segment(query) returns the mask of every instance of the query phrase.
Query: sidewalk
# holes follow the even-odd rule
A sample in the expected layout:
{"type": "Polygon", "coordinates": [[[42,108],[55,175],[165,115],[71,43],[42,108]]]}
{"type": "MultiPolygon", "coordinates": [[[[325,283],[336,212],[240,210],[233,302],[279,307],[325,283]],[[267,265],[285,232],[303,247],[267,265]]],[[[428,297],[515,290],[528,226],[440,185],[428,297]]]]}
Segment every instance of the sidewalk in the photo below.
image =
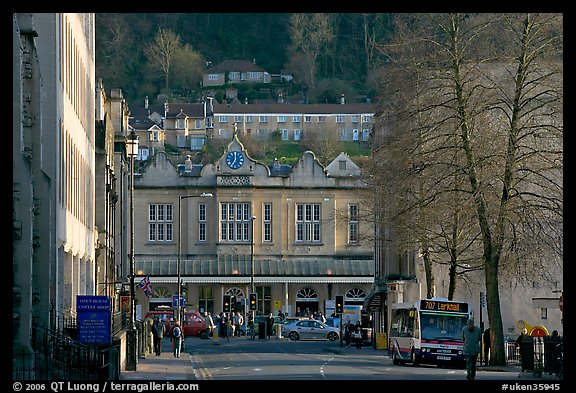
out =
{"type": "Polygon", "coordinates": [[[197,380],[193,366],[191,355],[182,351],[180,358],[175,358],[169,346],[164,345],[163,351],[159,357],[152,353],[145,358],[139,360],[135,371],[121,371],[119,380],[197,380]]]}

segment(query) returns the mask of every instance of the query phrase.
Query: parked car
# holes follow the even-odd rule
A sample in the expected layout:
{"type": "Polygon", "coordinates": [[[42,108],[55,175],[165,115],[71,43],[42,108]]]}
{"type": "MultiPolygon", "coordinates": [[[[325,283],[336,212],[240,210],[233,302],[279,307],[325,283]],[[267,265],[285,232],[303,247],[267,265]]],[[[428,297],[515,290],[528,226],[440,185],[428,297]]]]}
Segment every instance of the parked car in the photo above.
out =
{"type": "Polygon", "coordinates": [[[339,339],[339,329],[327,325],[319,321],[310,319],[303,320],[297,320],[282,325],[283,335],[288,337],[290,340],[311,339],[321,339],[335,341],[339,339]]]}
{"type": "Polygon", "coordinates": [[[329,327],[334,327],[338,329],[340,328],[340,318],[338,317],[328,317],[330,318],[326,318],[326,325],[331,326],[329,327]]]}
{"type": "Polygon", "coordinates": [[[167,310],[165,311],[151,311],[147,312],[145,318],[150,318],[155,319],[157,316],[160,320],[160,321],[164,323],[166,329],[165,330],[164,336],[168,336],[171,327],[171,323],[173,323],[173,311],[171,310],[167,310]]]}
{"type": "Polygon", "coordinates": [[[185,312],[182,325],[185,337],[199,336],[202,332],[206,331],[205,321],[203,316],[199,312],[193,311],[195,312],[185,312]]]}
{"type": "MultiPolygon", "coordinates": [[[[184,319],[181,325],[185,337],[198,336],[204,331],[206,330],[204,318],[198,312],[192,311],[194,312],[184,312],[184,319]]],[[[164,336],[170,336],[174,322],[173,311],[169,311],[151,311],[146,314],[146,318],[150,317],[152,318],[159,317],[166,327],[164,336]]]]}

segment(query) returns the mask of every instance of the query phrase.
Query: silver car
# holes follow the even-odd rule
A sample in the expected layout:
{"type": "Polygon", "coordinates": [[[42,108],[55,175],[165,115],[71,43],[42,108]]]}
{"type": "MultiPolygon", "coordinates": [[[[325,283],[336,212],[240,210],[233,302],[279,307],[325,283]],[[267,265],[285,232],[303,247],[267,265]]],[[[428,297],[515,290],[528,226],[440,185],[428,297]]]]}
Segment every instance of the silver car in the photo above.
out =
{"type": "Polygon", "coordinates": [[[282,325],[283,335],[288,337],[290,340],[313,339],[320,339],[334,341],[339,340],[339,331],[337,328],[331,327],[319,321],[311,319],[307,319],[303,320],[299,320],[291,321],[282,325]]]}

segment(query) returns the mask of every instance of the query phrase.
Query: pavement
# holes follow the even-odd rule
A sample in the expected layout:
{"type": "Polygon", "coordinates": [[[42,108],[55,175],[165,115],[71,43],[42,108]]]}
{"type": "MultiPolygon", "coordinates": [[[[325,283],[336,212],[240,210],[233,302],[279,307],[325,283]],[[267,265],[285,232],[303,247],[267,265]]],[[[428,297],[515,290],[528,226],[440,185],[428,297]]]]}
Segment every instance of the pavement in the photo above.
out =
{"type": "Polygon", "coordinates": [[[193,369],[192,356],[184,351],[180,354],[180,358],[176,358],[173,353],[170,346],[165,344],[168,339],[164,339],[163,351],[159,357],[152,353],[149,354],[144,358],[139,359],[136,369],[136,371],[128,371],[122,370],[119,379],[122,380],[193,380],[199,379],[196,374],[197,370],[193,369]]]}
{"type": "MultiPolygon", "coordinates": [[[[153,353],[149,354],[144,358],[139,359],[135,372],[122,370],[120,376],[119,380],[148,380],[152,381],[163,380],[201,380],[202,376],[199,370],[194,368],[194,362],[193,355],[186,352],[186,348],[182,352],[180,358],[176,358],[172,352],[169,340],[165,339],[161,355],[157,356],[153,353]]],[[[511,372],[511,378],[542,380],[557,380],[553,374],[544,373],[540,376],[528,371],[522,372],[520,366],[512,365],[504,366],[478,366],[478,371],[488,371],[511,372]]]]}

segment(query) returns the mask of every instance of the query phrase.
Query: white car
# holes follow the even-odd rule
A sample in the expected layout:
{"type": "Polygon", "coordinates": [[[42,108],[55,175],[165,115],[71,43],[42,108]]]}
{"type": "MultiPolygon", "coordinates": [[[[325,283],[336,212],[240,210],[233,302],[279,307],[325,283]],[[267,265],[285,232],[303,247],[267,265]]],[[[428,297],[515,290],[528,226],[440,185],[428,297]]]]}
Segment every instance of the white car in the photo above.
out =
{"type": "Polygon", "coordinates": [[[297,320],[291,321],[282,325],[283,335],[287,337],[291,340],[312,339],[320,339],[334,341],[339,340],[339,331],[337,328],[331,327],[319,321],[311,319],[306,319],[302,320],[297,320]]]}

